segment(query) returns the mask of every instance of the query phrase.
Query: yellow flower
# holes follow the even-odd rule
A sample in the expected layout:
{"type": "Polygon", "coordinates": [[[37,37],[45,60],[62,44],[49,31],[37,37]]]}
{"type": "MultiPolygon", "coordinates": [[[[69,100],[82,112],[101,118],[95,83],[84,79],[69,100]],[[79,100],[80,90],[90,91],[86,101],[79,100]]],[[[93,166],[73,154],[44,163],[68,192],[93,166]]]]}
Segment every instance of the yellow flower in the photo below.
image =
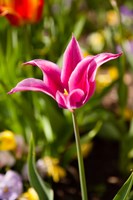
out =
{"type": "Polygon", "coordinates": [[[131,120],[133,117],[133,110],[129,109],[130,108],[125,108],[123,114],[124,114],[124,118],[127,120],[131,120]]]}
{"type": "Polygon", "coordinates": [[[96,77],[97,86],[96,90],[99,92],[103,90],[105,87],[110,86],[108,85],[112,82],[111,81],[109,74],[98,74],[96,77]]]}
{"type": "Polygon", "coordinates": [[[52,177],[54,182],[59,182],[60,179],[66,176],[66,171],[60,166],[59,165],[59,160],[56,158],[54,158],[47,156],[45,158],[44,156],[44,160],[43,158],[46,168],[47,168],[47,172],[48,176],[51,176],[52,177]]]}
{"type": "Polygon", "coordinates": [[[107,13],[106,17],[108,25],[113,26],[118,25],[119,21],[118,20],[118,13],[117,15],[116,11],[112,10],[109,10],[107,13]]]}
{"type": "Polygon", "coordinates": [[[35,188],[29,188],[27,192],[23,193],[19,198],[18,200],[39,200],[39,199],[38,195],[34,189],[35,188]]]}
{"type": "Polygon", "coordinates": [[[91,151],[93,147],[93,143],[91,142],[87,143],[85,143],[81,145],[81,149],[83,156],[84,157],[88,156],[88,155],[91,151]]]}
{"type": "Polygon", "coordinates": [[[119,76],[117,68],[115,66],[111,66],[108,70],[108,72],[112,80],[116,80],[118,77],[119,76]]]}
{"type": "Polygon", "coordinates": [[[8,151],[9,150],[14,150],[16,147],[16,142],[15,137],[13,132],[7,130],[0,133],[0,150],[8,151]]]}
{"type": "Polygon", "coordinates": [[[87,50],[83,50],[82,53],[83,53],[83,57],[86,57],[90,55],[87,50]]]}
{"type": "Polygon", "coordinates": [[[97,87],[97,89],[95,89],[99,92],[102,91],[105,87],[109,86],[112,82],[118,78],[118,71],[116,67],[114,66],[112,66],[107,69],[109,70],[103,70],[99,69],[96,77],[97,87]]]}
{"type": "Polygon", "coordinates": [[[99,52],[103,49],[105,42],[103,34],[100,32],[95,32],[89,35],[87,40],[89,45],[93,51],[98,52],[99,52]]]}

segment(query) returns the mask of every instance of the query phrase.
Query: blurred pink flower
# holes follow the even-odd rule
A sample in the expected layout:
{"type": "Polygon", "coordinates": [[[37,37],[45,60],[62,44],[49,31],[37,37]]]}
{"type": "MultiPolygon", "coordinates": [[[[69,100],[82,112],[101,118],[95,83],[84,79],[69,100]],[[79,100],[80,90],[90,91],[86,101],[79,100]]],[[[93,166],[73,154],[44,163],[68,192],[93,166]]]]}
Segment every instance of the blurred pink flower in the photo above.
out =
{"type": "Polygon", "coordinates": [[[64,53],[63,66],[62,71],[55,63],[45,60],[37,59],[24,63],[27,65],[31,65],[39,67],[42,70],[44,78],[41,80],[33,78],[29,78],[25,79],[17,84],[15,88],[10,91],[9,94],[21,91],[31,90],[32,91],[39,91],[47,94],[57,101],[58,105],[62,108],[68,109],[72,111],[72,110],[80,107],[86,103],[90,99],[93,94],[95,90],[95,78],[96,72],[98,67],[104,63],[110,60],[118,58],[122,54],[103,53],[93,56],[88,56],[84,58],[82,54],[78,43],[74,36],[73,36],[64,53]]]}

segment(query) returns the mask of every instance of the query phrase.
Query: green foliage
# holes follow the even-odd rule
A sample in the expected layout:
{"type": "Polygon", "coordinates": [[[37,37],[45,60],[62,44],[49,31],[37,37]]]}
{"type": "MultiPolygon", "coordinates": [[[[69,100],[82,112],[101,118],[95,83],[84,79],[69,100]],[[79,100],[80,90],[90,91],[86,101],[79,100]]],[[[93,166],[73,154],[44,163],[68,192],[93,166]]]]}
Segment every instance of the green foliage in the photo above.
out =
{"type": "MultiPolygon", "coordinates": [[[[108,1],[104,2],[100,0],[87,1],[75,0],[70,1],[54,0],[50,0],[45,2],[44,14],[41,21],[37,24],[30,24],[19,27],[12,27],[4,17],[0,18],[0,111],[0,131],[8,129],[13,131],[16,134],[20,134],[24,139],[28,146],[30,142],[30,150],[28,162],[29,168],[30,184],[35,188],[39,195],[45,195],[47,200],[53,198],[52,190],[48,188],[46,183],[44,184],[35,167],[35,146],[40,150],[37,155],[37,159],[47,155],[58,158],[66,169],[75,157],[76,148],[73,142],[73,132],[71,114],[69,111],[60,109],[52,99],[44,94],[31,92],[20,93],[9,95],[6,93],[21,80],[25,78],[32,77],[41,79],[42,75],[38,69],[30,66],[23,66],[22,63],[35,58],[40,58],[49,60],[57,63],[62,67],[62,59],[64,51],[73,33],[78,40],[85,54],[95,54],[99,51],[98,48],[99,41],[97,37],[93,39],[94,48],[90,44],[90,35],[97,32],[102,38],[102,43],[100,52],[116,52],[118,46],[123,52],[123,56],[116,61],[109,62],[109,64],[102,66],[103,72],[99,69],[98,73],[104,75],[109,73],[109,69],[112,65],[118,72],[118,76],[115,80],[113,77],[107,86],[104,82],[104,86],[101,90],[97,90],[88,103],[77,111],[77,116],[82,144],[91,142],[95,144],[95,139],[99,138],[104,140],[117,141],[119,147],[118,166],[118,170],[122,177],[128,174],[133,165],[133,110],[132,99],[129,99],[129,94],[132,93],[132,80],[133,65],[132,48],[130,52],[128,48],[133,40],[133,29],[132,18],[118,18],[118,24],[110,25],[107,19],[108,10],[119,12],[119,5],[127,5],[132,9],[132,4],[130,0],[119,0],[117,9],[108,1]],[[124,114],[127,109],[132,112],[128,117],[124,114]],[[31,135],[35,143],[29,141],[31,135]],[[126,77],[129,73],[132,77],[126,77]],[[51,195],[49,198],[49,191],[51,195]]],[[[117,195],[113,200],[124,199],[129,198],[125,195],[130,192],[132,181],[132,173],[128,180],[117,195]]],[[[26,156],[24,155],[21,159],[24,161],[26,156]]],[[[39,196],[41,200],[44,197],[39,196]]],[[[98,81],[96,89],[99,85],[98,81]]]]}
{"type": "Polygon", "coordinates": [[[121,188],[113,199],[114,200],[127,200],[129,196],[130,191],[133,184],[133,173],[131,173],[131,174],[127,180],[121,188]]]}
{"type": "Polygon", "coordinates": [[[49,185],[43,181],[39,175],[36,169],[35,164],[35,149],[33,139],[31,139],[30,146],[30,148],[28,160],[28,165],[29,177],[31,185],[37,192],[39,197],[39,199],[53,200],[53,192],[49,185]]]}

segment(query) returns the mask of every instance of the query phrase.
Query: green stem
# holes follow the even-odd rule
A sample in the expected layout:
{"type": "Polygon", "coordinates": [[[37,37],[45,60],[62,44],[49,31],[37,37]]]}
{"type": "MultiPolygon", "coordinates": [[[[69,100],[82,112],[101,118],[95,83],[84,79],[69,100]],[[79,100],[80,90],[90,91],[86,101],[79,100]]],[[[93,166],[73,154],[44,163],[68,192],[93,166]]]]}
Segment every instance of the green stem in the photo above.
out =
{"type": "Polygon", "coordinates": [[[74,129],[76,144],[77,152],[78,162],[79,170],[80,182],[81,188],[82,200],[88,200],[87,195],[86,181],[85,178],[84,166],[82,154],[81,149],[80,138],[78,126],[75,112],[73,110],[72,115],[73,125],[74,129]]]}

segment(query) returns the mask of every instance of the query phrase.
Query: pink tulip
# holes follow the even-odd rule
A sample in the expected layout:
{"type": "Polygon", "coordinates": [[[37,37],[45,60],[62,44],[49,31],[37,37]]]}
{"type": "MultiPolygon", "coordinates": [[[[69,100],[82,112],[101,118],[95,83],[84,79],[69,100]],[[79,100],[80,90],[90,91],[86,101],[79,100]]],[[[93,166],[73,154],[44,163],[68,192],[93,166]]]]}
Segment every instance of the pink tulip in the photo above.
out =
{"type": "Polygon", "coordinates": [[[62,69],[54,63],[46,60],[36,59],[25,63],[25,65],[31,65],[36,66],[40,68],[43,74],[43,80],[33,78],[29,78],[25,79],[17,84],[15,88],[14,88],[8,93],[11,94],[20,91],[25,91],[29,90],[34,91],[39,91],[49,95],[54,99],[55,99],[59,106],[66,109],[72,110],[78,108],[82,106],[90,99],[93,94],[95,90],[95,84],[96,86],[95,78],[96,72],[98,67],[104,63],[110,60],[118,58],[122,54],[103,53],[93,56],[87,56],[85,59],[82,54],[78,43],[74,36],[73,36],[64,53],[63,65],[62,69]]]}

